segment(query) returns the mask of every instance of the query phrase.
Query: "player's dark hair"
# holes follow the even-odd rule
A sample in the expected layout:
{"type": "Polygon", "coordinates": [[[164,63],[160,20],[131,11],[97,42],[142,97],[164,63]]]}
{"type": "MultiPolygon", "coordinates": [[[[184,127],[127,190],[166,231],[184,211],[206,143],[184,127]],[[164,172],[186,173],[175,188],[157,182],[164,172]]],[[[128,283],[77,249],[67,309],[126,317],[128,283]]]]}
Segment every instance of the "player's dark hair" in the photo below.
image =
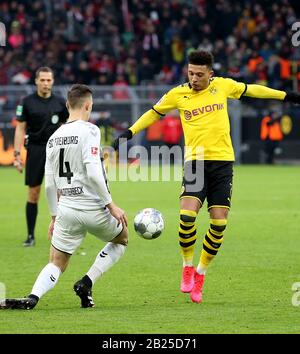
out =
{"type": "Polygon", "coordinates": [[[39,78],[38,77],[41,72],[48,72],[52,73],[53,79],[54,77],[54,73],[52,69],[50,67],[44,66],[45,67],[41,67],[37,69],[35,76],[35,78],[39,78]]]}
{"type": "Polygon", "coordinates": [[[75,84],[74,83],[68,92],[67,97],[68,103],[71,109],[80,108],[81,108],[84,103],[85,100],[91,96],[93,92],[92,91],[87,85],[81,84],[75,84]]]}
{"type": "Polygon", "coordinates": [[[198,51],[194,51],[189,54],[188,59],[189,64],[198,65],[206,65],[211,70],[214,62],[214,58],[212,53],[208,51],[200,50],[198,51]]]}

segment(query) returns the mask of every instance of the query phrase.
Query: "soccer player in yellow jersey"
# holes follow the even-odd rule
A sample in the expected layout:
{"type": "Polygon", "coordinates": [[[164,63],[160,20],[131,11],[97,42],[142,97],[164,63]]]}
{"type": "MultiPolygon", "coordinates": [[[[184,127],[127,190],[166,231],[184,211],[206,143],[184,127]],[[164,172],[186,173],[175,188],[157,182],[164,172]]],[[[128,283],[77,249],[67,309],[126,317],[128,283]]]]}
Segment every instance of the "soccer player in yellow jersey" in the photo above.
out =
{"type": "Polygon", "coordinates": [[[179,111],[183,128],[185,140],[185,159],[182,192],[180,196],[180,209],[179,242],[183,259],[183,265],[181,283],[181,292],[190,293],[190,297],[193,302],[198,303],[202,302],[202,290],[206,271],[208,266],[217,253],[222,243],[231,201],[234,154],[230,134],[230,124],[227,109],[227,98],[239,99],[243,96],[265,99],[274,99],[296,103],[300,103],[300,94],[293,92],[289,93],[254,84],[247,84],[227,78],[213,77],[213,55],[206,51],[194,51],[189,55],[188,72],[189,82],[176,87],[167,92],[152,108],[145,113],[124,133],[117,138],[113,145],[116,151],[124,139],[130,139],[135,135],[152,124],[169,111],[175,109],[179,111]],[[207,198],[210,226],[204,238],[198,266],[194,269],[193,262],[194,250],[197,237],[195,222],[198,213],[203,204],[207,198]]]}

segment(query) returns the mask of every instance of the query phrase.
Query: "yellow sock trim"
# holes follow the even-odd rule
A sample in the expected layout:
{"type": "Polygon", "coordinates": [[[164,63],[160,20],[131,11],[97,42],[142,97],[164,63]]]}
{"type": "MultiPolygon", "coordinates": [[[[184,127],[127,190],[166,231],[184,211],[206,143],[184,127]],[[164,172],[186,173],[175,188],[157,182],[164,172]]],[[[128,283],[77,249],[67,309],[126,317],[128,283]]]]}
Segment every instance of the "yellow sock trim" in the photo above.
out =
{"type": "Polygon", "coordinates": [[[194,244],[190,246],[185,248],[183,247],[181,247],[181,254],[184,262],[188,262],[192,263],[193,261],[194,252],[195,244],[194,244]]]}
{"type": "Polygon", "coordinates": [[[180,214],[184,214],[192,217],[196,217],[197,215],[197,213],[195,211],[182,209],[180,210],[180,214]]]}
{"type": "Polygon", "coordinates": [[[195,235],[191,237],[186,239],[179,237],[180,242],[184,243],[188,243],[193,241],[197,239],[197,235],[195,235]]]}
{"type": "MultiPolygon", "coordinates": [[[[206,240],[205,238],[203,242],[204,243],[206,247],[212,250],[217,251],[218,251],[219,248],[216,248],[209,244],[206,240]]],[[[218,244],[222,245],[221,244],[223,240],[223,238],[221,239],[216,239],[212,237],[208,237],[215,243],[218,244]]]]}
{"type": "Polygon", "coordinates": [[[194,211],[182,209],[181,211],[180,209],[179,239],[181,252],[183,260],[186,263],[192,263],[193,259],[195,246],[197,237],[197,234],[194,235],[190,237],[185,238],[180,236],[181,235],[189,235],[195,233],[196,229],[195,221],[185,221],[181,220],[181,216],[184,216],[196,219],[197,215],[198,214],[194,211]],[[181,227],[187,227],[190,229],[186,230],[185,230],[181,227]],[[183,246],[188,245],[187,248],[183,246]]]}
{"type": "MultiPolygon", "coordinates": [[[[212,260],[216,255],[219,249],[214,247],[208,243],[206,239],[204,237],[203,244],[207,249],[214,251],[215,255],[213,255],[209,253],[204,249],[202,249],[200,256],[199,265],[202,269],[206,268],[212,260]]],[[[206,237],[207,237],[214,243],[221,245],[223,241],[223,237],[219,238],[216,238],[212,235],[219,236],[217,237],[223,236],[223,231],[221,232],[216,231],[211,229],[211,226],[208,233],[207,231],[206,237]]],[[[210,219],[210,224],[218,226],[226,226],[227,224],[227,220],[225,219],[210,219]]]]}
{"type": "Polygon", "coordinates": [[[179,232],[183,234],[189,234],[196,230],[196,225],[183,225],[186,226],[193,226],[188,230],[186,230],[182,229],[179,225],[179,232]]]}
{"type": "Polygon", "coordinates": [[[203,268],[207,268],[209,264],[214,257],[214,256],[209,254],[204,250],[202,249],[200,257],[199,266],[203,268]]]}
{"type": "Polygon", "coordinates": [[[218,226],[222,226],[227,225],[227,220],[225,219],[210,219],[210,224],[212,224],[218,226]]]}

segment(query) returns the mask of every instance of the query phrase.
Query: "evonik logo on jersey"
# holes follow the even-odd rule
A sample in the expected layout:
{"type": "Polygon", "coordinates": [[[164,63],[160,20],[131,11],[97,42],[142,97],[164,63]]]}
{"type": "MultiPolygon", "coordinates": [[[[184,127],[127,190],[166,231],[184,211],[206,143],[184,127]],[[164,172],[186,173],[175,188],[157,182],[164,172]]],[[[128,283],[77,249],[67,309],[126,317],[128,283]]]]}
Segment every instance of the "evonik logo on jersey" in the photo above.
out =
{"type": "Polygon", "coordinates": [[[200,107],[195,109],[191,111],[187,110],[184,111],[184,116],[186,120],[188,120],[192,118],[192,116],[196,116],[201,114],[208,113],[218,110],[220,110],[224,109],[224,103],[219,103],[221,104],[212,104],[200,107]]]}

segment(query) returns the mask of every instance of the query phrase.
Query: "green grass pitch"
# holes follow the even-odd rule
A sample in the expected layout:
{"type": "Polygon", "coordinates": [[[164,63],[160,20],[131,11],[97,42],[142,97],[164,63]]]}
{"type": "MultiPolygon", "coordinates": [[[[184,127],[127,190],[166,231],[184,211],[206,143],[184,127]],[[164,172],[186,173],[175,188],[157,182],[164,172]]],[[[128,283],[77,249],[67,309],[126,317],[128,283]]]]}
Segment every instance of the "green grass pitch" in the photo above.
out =
{"type": "MultiPolygon", "coordinates": [[[[300,280],[300,188],[299,167],[285,166],[235,166],[233,204],[222,248],[208,270],[204,287],[202,304],[191,303],[188,295],[180,293],[179,288],[182,264],[178,243],[178,221],[180,182],[111,182],[110,186],[115,202],[125,209],[129,218],[130,242],[124,257],[95,284],[93,291],[96,309],[81,309],[72,289],[73,283],[86,272],[104,243],[89,235],[72,258],[68,269],[61,277],[56,287],[44,296],[33,311],[0,310],[0,333],[170,333],[300,333],[300,306],[292,306],[292,298],[300,299],[292,290],[292,285],[300,280]],[[167,225],[162,236],[154,240],[143,240],[134,233],[132,224],[135,213],[145,207],[155,207],[163,213],[167,225]]],[[[49,217],[44,190],[41,197],[36,231],[37,243],[34,248],[23,249],[22,243],[25,238],[25,211],[26,190],[23,184],[23,177],[11,168],[0,168],[0,233],[1,237],[0,254],[0,282],[6,284],[7,297],[21,297],[28,294],[39,272],[48,261],[49,242],[46,237],[49,217]]],[[[194,263],[198,262],[203,236],[208,226],[208,214],[204,208],[198,216],[198,239],[194,263]]]]}

